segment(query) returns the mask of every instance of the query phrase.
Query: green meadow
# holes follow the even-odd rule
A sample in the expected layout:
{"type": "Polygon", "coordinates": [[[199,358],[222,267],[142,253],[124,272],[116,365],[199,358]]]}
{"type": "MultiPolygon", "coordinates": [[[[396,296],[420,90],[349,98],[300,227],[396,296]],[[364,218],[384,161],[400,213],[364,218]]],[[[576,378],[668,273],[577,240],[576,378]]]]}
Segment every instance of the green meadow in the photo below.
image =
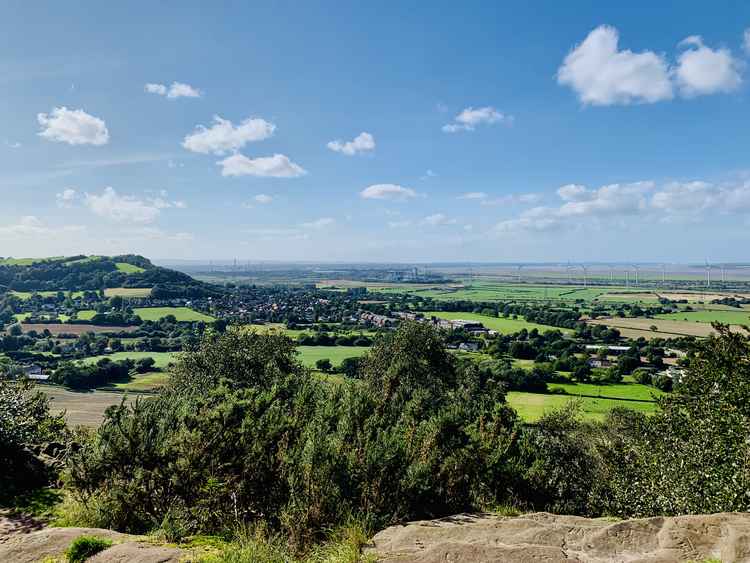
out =
{"type": "Polygon", "coordinates": [[[451,320],[466,320],[480,322],[487,328],[503,334],[509,334],[517,332],[523,329],[531,330],[535,328],[540,332],[544,332],[550,330],[560,330],[563,332],[570,332],[569,330],[525,321],[521,318],[517,319],[498,317],[492,317],[475,313],[459,312],[431,311],[421,312],[427,318],[434,316],[439,318],[451,320]]]}

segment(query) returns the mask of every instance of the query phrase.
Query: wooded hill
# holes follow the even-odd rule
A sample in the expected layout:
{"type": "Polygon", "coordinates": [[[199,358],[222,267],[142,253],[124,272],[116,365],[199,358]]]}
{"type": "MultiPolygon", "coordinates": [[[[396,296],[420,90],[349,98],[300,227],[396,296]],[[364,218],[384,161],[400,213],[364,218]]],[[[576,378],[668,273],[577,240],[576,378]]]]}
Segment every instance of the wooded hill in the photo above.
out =
{"type": "Polygon", "coordinates": [[[96,290],[115,287],[136,288],[152,288],[152,298],[165,299],[180,297],[189,298],[220,294],[219,289],[194,279],[186,274],[165,268],[155,266],[147,259],[138,255],[123,255],[110,257],[80,255],[69,257],[59,257],[43,259],[24,259],[0,258],[0,294],[4,291],[73,291],[96,290]]]}

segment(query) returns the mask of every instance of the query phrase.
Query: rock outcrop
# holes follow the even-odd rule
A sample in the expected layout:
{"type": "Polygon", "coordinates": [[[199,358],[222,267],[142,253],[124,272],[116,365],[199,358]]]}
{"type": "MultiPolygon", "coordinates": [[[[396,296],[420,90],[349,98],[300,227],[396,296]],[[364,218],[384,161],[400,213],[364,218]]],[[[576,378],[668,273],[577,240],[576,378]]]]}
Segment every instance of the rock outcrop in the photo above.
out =
{"type": "Polygon", "coordinates": [[[588,563],[621,562],[637,563],[700,562],[711,559],[727,562],[750,562],[750,514],[742,513],[647,518],[617,521],[538,513],[517,517],[501,517],[490,515],[459,515],[437,520],[413,522],[405,525],[390,527],[376,534],[369,550],[381,562],[446,563],[532,562],[561,563],[583,562],[588,563]]]}
{"type": "MultiPolygon", "coordinates": [[[[99,537],[112,540],[115,544],[86,561],[92,563],[176,563],[184,558],[185,552],[180,549],[155,545],[144,541],[144,537],[132,536],[108,530],[93,528],[45,528],[34,531],[20,531],[12,527],[9,519],[4,519],[6,523],[5,528],[6,534],[0,537],[0,562],[27,563],[35,563],[49,559],[55,560],[61,557],[74,539],[82,535],[99,537]]],[[[0,521],[0,530],[4,524],[0,521]]]]}

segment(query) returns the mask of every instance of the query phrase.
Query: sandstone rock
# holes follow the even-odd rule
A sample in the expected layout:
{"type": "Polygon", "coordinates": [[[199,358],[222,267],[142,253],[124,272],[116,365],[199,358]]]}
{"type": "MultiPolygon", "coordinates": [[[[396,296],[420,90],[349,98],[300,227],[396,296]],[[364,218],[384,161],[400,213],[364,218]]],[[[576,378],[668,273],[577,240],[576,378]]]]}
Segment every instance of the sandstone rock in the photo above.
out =
{"type": "Polygon", "coordinates": [[[0,544],[0,562],[27,563],[35,563],[48,558],[61,557],[73,540],[82,535],[93,536],[112,540],[116,544],[88,560],[93,563],[177,563],[185,553],[179,549],[156,546],[140,541],[138,536],[131,536],[108,530],[87,528],[46,528],[26,533],[11,533],[4,536],[0,544]]]}
{"type": "Polygon", "coordinates": [[[601,563],[605,562],[658,563],[696,561],[715,558],[725,562],[750,562],[750,514],[740,513],[651,518],[616,521],[539,513],[512,518],[504,518],[486,514],[476,515],[460,515],[437,520],[413,522],[402,526],[393,526],[376,534],[368,551],[376,555],[378,561],[389,562],[439,563],[532,562],[560,563],[564,562],[601,563]]]}

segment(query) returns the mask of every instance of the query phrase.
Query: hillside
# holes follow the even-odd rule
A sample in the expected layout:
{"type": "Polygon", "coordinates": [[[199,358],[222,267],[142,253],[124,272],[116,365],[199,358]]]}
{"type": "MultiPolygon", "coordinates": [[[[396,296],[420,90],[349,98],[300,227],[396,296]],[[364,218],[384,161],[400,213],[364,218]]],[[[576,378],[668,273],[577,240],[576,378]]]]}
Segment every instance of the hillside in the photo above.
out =
{"type": "Polygon", "coordinates": [[[138,255],[102,256],[80,256],[33,259],[0,258],[0,291],[34,292],[53,291],[96,291],[111,288],[152,288],[152,296],[158,298],[193,297],[219,294],[218,290],[183,273],[153,265],[148,259],[138,255]]]}

